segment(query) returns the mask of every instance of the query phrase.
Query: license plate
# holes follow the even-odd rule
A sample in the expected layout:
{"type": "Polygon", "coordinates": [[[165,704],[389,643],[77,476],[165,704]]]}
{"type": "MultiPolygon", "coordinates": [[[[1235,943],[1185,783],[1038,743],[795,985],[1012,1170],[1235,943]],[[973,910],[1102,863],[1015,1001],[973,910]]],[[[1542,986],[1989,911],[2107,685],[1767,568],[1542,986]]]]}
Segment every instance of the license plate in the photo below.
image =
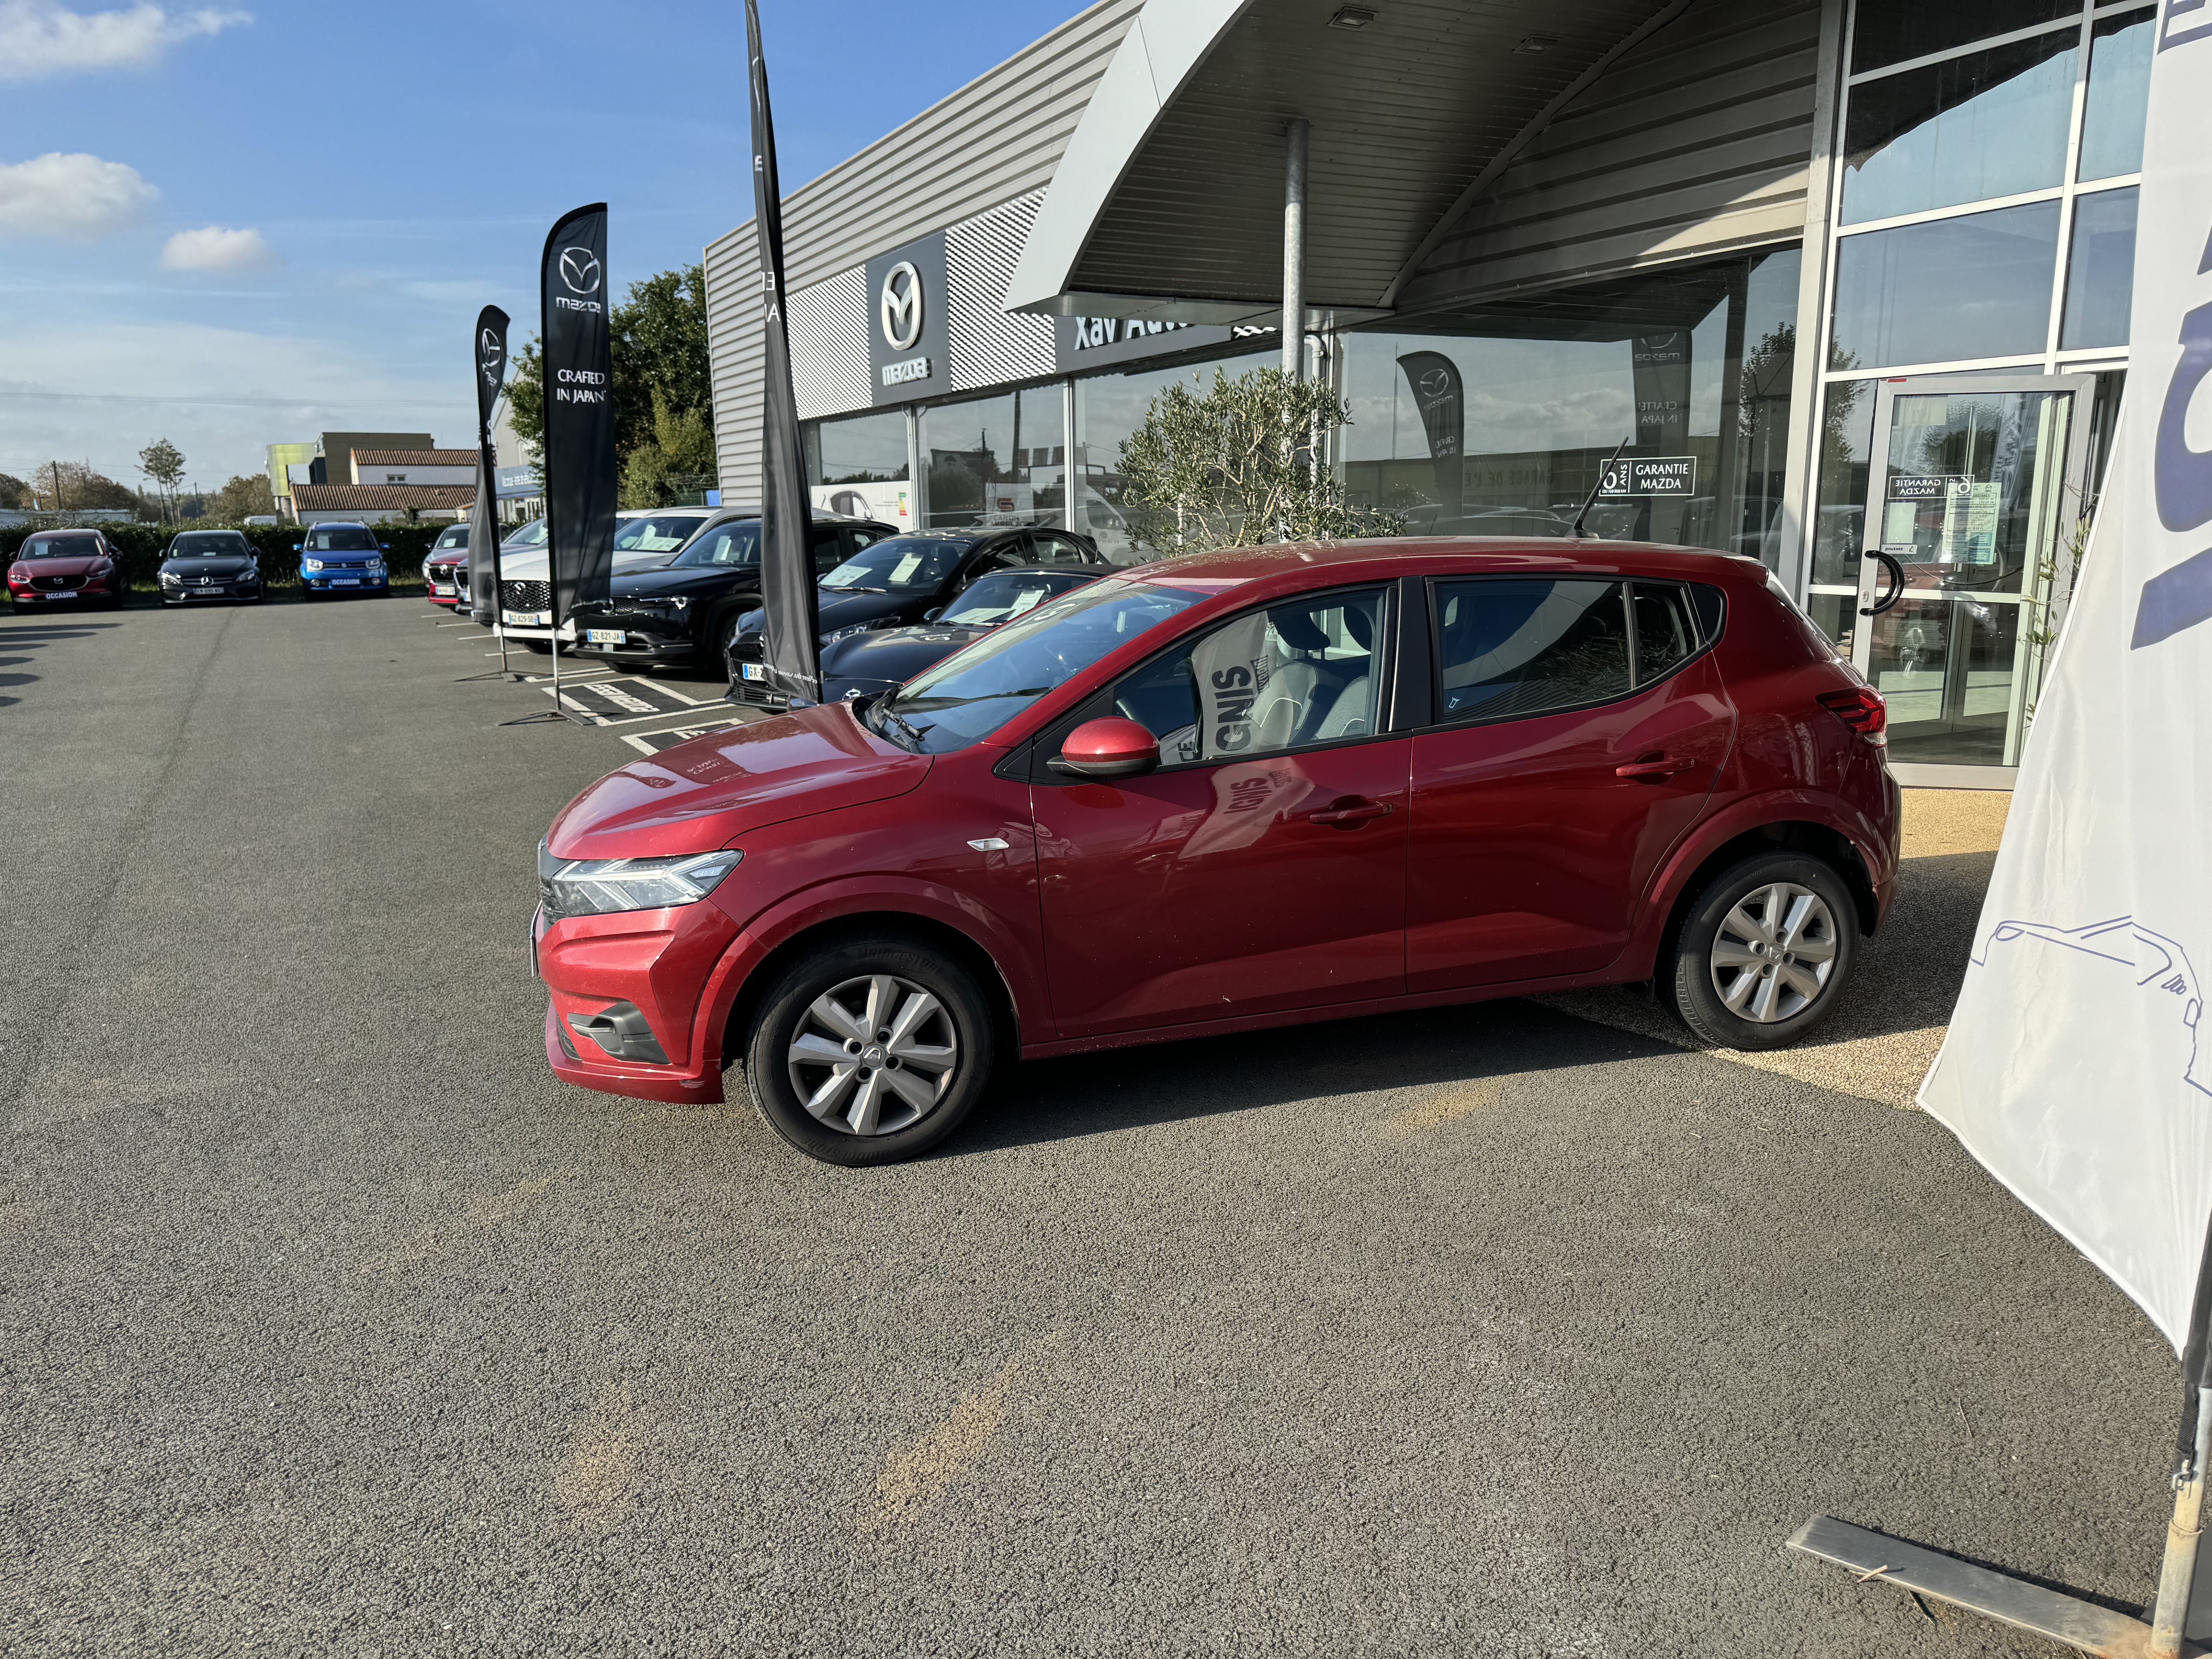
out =
{"type": "Polygon", "coordinates": [[[547,611],[506,611],[501,613],[502,620],[508,624],[521,626],[538,626],[550,625],[551,614],[547,611]]]}
{"type": "Polygon", "coordinates": [[[740,678],[750,682],[765,682],[767,676],[764,665],[749,664],[740,664],[740,678]]]}
{"type": "Polygon", "coordinates": [[[440,583],[434,583],[432,591],[435,593],[441,595],[452,595],[455,590],[450,584],[440,583]]]}
{"type": "Polygon", "coordinates": [[[361,584],[361,578],[332,578],[330,584],[334,586],[357,586],[361,584]]]}
{"type": "Polygon", "coordinates": [[[586,636],[588,642],[618,645],[623,642],[626,637],[623,630],[586,629],[586,636]]]}

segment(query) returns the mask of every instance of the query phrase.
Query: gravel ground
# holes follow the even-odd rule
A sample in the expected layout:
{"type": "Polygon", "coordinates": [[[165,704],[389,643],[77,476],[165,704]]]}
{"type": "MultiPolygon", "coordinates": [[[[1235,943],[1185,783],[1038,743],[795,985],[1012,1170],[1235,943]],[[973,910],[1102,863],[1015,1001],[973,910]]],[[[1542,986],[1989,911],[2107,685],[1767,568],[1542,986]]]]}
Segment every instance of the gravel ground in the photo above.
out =
{"type": "Polygon", "coordinates": [[[483,636],[401,600],[176,614],[0,618],[1,829],[14,877],[1,921],[0,1107],[9,1138],[0,1212],[0,1649],[17,1655],[600,1654],[2030,1655],[2044,1646],[1784,1551],[1801,1521],[1825,1510],[2135,1607],[2152,1593],[2175,1392],[2172,1356],[2124,1299],[1920,1116],[1520,1002],[1340,1024],[1021,1067],[943,1154],[904,1169],[837,1171],[796,1158],[743,1107],[668,1108],[566,1090],[545,1073],[525,943],[534,841],[562,800],[635,752],[612,731],[494,724],[544,699],[532,688],[452,683],[483,663],[483,636]]]}

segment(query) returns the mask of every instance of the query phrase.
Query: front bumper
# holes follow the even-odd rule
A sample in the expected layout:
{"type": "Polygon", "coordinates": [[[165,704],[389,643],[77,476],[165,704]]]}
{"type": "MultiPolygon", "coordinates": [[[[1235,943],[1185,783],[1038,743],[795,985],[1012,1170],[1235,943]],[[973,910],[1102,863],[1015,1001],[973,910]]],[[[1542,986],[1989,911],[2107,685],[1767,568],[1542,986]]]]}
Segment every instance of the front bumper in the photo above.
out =
{"type": "Polygon", "coordinates": [[[9,595],[16,604],[40,605],[93,599],[106,601],[115,598],[118,590],[102,579],[88,579],[78,586],[64,589],[43,589],[9,583],[9,595]]]}
{"type": "Polygon", "coordinates": [[[722,1032],[702,1029],[702,1003],[708,981],[738,931],[737,925],[712,899],[666,909],[547,920],[541,908],[532,923],[533,965],[550,992],[544,1038],[549,1066],[562,1081],[617,1095],[668,1102],[717,1103],[722,1098],[722,1032]],[[587,1019],[625,1003],[642,1016],[669,1062],[664,1066],[617,1059],[569,1027],[572,1015],[587,1019]]]}
{"type": "Polygon", "coordinates": [[[199,600],[252,599],[259,597],[263,592],[262,584],[257,580],[209,585],[193,584],[162,585],[161,595],[164,604],[180,605],[199,600]]]}
{"type": "Polygon", "coordinates": [[[574,641],[578,652],[657,660],[686,659],[699,651],[698,641],[690,634],[690,622],[652,613],[619,611],[579,616],[573,620],[574,641]]]}
{"type": "Polygon", "coordinates": [[[323,572],[301,574],[302,586],[318,591],[353,592],[383,592],[388,590],[389,580],[387,575],[359,575],[323,572]]]}

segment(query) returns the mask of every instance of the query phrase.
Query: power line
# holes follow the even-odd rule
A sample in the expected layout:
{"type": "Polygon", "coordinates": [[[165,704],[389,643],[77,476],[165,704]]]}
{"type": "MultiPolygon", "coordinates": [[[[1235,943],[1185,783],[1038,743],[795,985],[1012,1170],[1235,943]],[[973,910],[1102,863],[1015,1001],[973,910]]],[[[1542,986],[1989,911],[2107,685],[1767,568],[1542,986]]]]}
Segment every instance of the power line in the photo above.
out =
{"type": "Polygon", "coordinates": [[[96,394],[0,390],[0,398],[23,398],[193,406],[222,406],[328,409],[348,409],[393,407],[424,407],[465,404],[466,398],[462,395],[404,399],[229,398],[198,397],[161,397],[131,394],[96,394]]]}

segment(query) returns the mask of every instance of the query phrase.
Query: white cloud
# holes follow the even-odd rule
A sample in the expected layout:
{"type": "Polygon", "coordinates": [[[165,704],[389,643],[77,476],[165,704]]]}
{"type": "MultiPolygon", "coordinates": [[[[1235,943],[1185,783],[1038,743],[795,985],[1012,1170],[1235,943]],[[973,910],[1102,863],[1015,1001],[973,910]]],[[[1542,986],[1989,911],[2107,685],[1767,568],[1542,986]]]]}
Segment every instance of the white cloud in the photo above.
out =
{"type": "Polygon", "coordinates": [[[273,263],[273,253],[258,229],[210,227],[175,233],[165,244],[159,261],[162,268],[175,270],[228,272],[252,270],[273,263]]]}
{"type": "Polygon", "coordinates": [[[142,3],[125,9],[89,13],[75,12],[52,0],[0,0],[0,81],[26,81],[72,73],[152,66],[175,44],[252,21],[248,13],[206,8],[173,13],[156,4],[142,3]]]}
{"type": "Polygon", "coordinates": [[[160,192],[131,167],[85,154],[50,153],[21,163],[0,165],[0,228],[30,235],[80,238],[97,236],[127,226],[160,192]]]}

